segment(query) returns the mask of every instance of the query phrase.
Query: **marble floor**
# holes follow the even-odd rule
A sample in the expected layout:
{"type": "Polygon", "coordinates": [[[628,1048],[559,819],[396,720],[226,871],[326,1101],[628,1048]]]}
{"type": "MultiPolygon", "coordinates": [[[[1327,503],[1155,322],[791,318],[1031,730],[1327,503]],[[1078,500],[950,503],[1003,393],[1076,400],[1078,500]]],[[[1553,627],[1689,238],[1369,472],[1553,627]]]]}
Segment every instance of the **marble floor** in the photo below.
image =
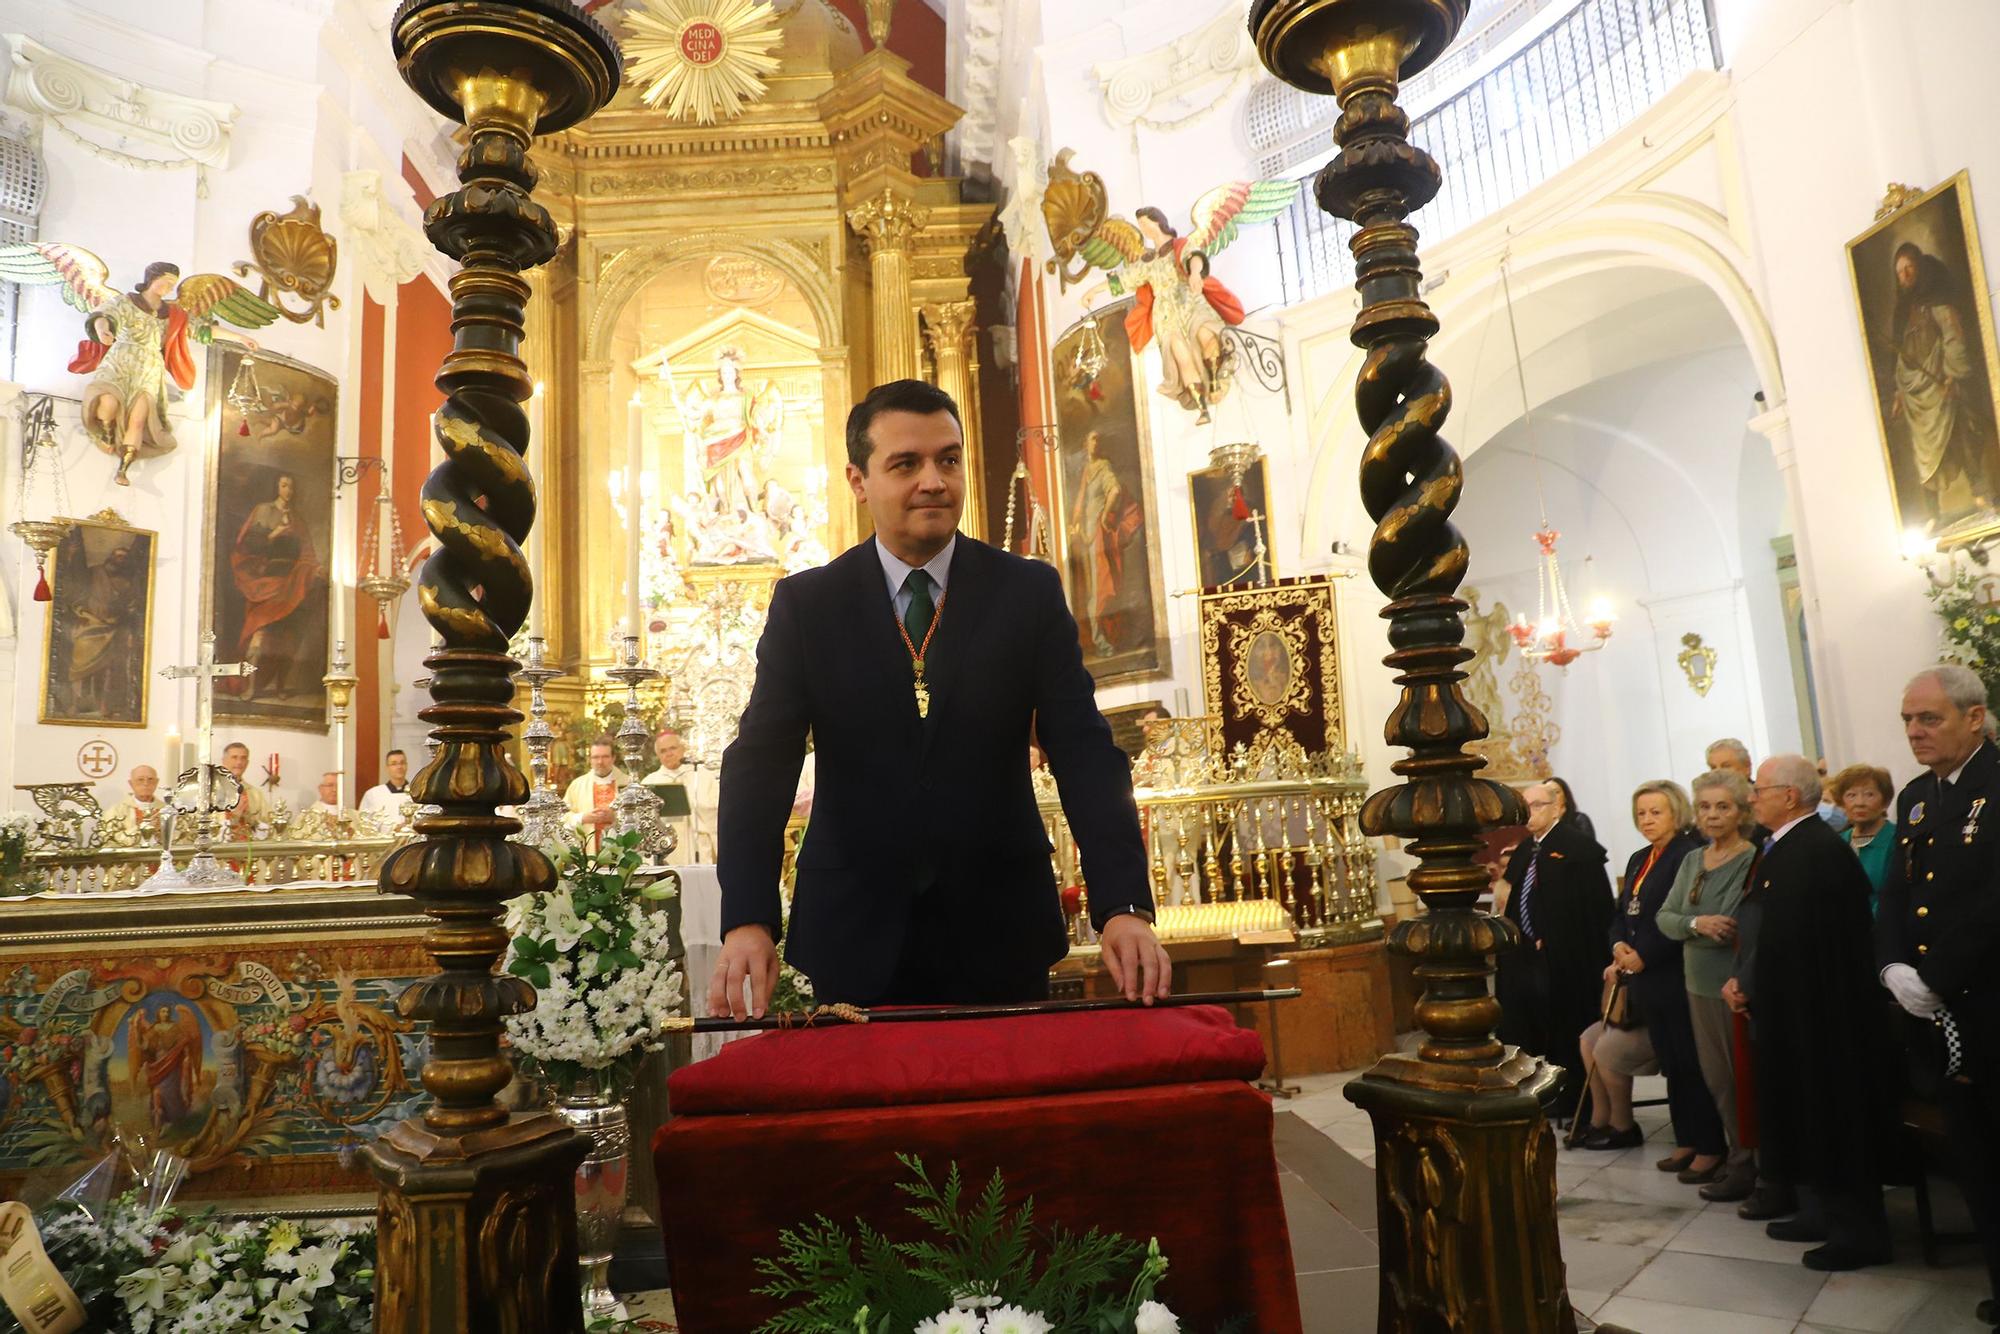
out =
{"type": "MultiPolygon", "coordinates": [[[[1623,1153],[1564,1150],[1557,1165],[1559,1225],[1571,1299],[1580,1314],[1646,1334],[1790,1334],[1906,1331],[1910,1334],[1992,1334],[1973,1317],[1976,1303],[1986,1295],[1984,1274],[1970,1245],[1944,1247],[1940,1268],[1927,1267],[1919,1254],[1912,1191],[1890,1191],[1888,1201],[1896,1243],[1896,1263],[1832,1276],[1806,1269],[1798,1260],[1807,1246],[1770,1240],[1761,1224],[1737,1219],[1734,1204],[1711,1204],[1652,1164],[1671,1148],[1665,1106],[1639,1108],[1638,1119],[1649,1133],[1649,1144],[1623,1153]]],[[[1283,1108],[1373,1170],[1374,1144],[1369,1119],[1340,1094],[1351,1073],[1302,1079],[1303,1092],[1283,1108]]],[[[1949,1183],[1936,1182],[1931,1192],[1939,1229],[1954,1232],[1966,1226],[1961,1198],[1949,1183]]],[[[1372,1313],[1367,1324],[1306,1325],[1311,1334],[1373,1328],[1372,1313]]],[[[1662,1080],[1638,1083],[1640,1100],[1663,1096],[1662,1080]]],[[[1372,1198],[1358,1224],[1373,1227],[1372,1198]]]]}
{"type": "MultiPolygon", "coordinates": [[[[1973,1316],[1984,1289],[1984,1274],[1967,1244],[1944,1248],[1940,1269],[1922,1264],[1910,1190],[1891,1191],[1888,1202],[1897,1245],[1897,1263],[1836,1276],[1809,1271],[1798,1261],[1806,1246],[1769,1240],[1762,1225],[1737,1219],[1734,1204],[1710,1204],[1652,1164],[1668,1150],[1666,1110],[1658,1106],[1638,1109],[1650,1143],[1625,1153],[1562,1152],[1557,1169],[1559,1224],[1571,1298],[1580,1316],[1646,1334],[1993,1334],[1973,1316]]],[[[1374,1211],[1373,1134],[1367,1115],[1345,1100],[1340,1090],[1358,1072],[1302,1078],[1300,1095],[1279,1102],[1275,1141],[1306,1334],[1365,1334],[1376,1327],[1377,1255],[1374,1211]]],[[[671,1331],[672,1307],[667,1293],[647,1293],[629,1300],[642,1328],[671,1331]]],[[[1956,1188],[1940,1181],[1931,1190],[1939,1228],[1956,1232],[1967,1225],[1956,1188]]],[[[1640,1099],[1662,1096],[1658,1080],[1639,1081],[1640,1099]]]]}

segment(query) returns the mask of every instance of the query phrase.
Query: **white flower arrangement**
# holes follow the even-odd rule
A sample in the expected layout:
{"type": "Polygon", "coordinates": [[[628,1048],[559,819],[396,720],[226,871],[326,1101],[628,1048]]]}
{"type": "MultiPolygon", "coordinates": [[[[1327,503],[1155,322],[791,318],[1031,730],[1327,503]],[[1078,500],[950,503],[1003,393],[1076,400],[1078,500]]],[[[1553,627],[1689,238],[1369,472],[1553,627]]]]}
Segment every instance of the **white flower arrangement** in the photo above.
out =
{"type": "MultiPolygon", "coordinates": [[[[898,1242],[860,1218],[851,1232],[823,1217],[780,1232],[778,1256],[758,1259],[756,1269],[771,1280],[755,1292],[793,1304],[761,1325],[756,1334],[816,1334],[851,1329],[856,1334],[1153,1334],[1182,1334],[1181,1320],[1154,1296],[1170,1268],[1156,1238],[1145,1245],[1094,1229],[1080,1235],[1056,1227],[1043,1234],[1033,1227],[1033,1200],[1009,1210],[1004,1177],[996,1170],[976,1199],[970,1197],[955,1162],[941,1184],[932,1178],[920,1157],[897,1154],[912,1179],[896,1185],[911,1200],[906,1212],[925,1224],[933,1239],[898,1242]]],[[[1243,1328],[1231,1320],[1216,1333],[1243,1328]]]]}
{"type": "Polygon", "coordinates": [[[563,1093],[586,1080],[595,1080],[618,1097],[628,1090],[644,1055],[665,1045],[664,1022],[679,1014],[685,996],[683,975],[673,953],[668,914],[647,909],[648,902],[672,897],[674,890],[660,884],[637,890],[631,880],[641,862],[635,834],[606,838],[595,852],[565,843],[554,850],[558,882],[553,890],[509,899],[505,924],[512,937],[505,969],[533,983],[539,994],[534,1009],[505,1019],[509,1039],[531,1070],[563,1093]]]}
{"type": "MultiPolygon", "coordinates": [[[[317,1334],[366,1334],[373,1326],[374,1230],[366,1223],[300,1224],[280,1217],[224,1224],[209,1215],[188,1216],[170,1208],[153,1211],[126,1195],[96,1217],[73,1205],[52,1206],[36,1219],[45,1248],[86,1310],[86,1328],[121,1334],[274,1334],[292,1329],[317,1334]]],[[[19,1329],[0,1308],[0,1330],[19,1329]]]]}
{"type": "MultiPolygon", "coordinates": [[[[1045,1315],[1010,1305],[996,1305],[982,1316],[978,1312],[980,1306],[998,1300],[987,1298],[985,1303],[960,1300],[950,1309],[917,1323],[911,1334],[1053,1334],[1054,1326],[1045,1315]]],[[[1133,1315],[1131,1327],[1135,1334],[1180,1334],[1179,1320],[1170,1309],[1156,1301],[1148,1300],[1141,1303],[1133,1315]]]]}

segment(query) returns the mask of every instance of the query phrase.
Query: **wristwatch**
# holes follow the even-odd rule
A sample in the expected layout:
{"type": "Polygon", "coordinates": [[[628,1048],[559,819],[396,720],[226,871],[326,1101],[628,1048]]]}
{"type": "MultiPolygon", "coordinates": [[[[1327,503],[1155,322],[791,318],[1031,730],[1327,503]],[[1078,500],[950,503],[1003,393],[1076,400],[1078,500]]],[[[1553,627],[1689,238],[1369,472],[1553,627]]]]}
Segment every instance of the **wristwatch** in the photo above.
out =
{"type": "Polygon", "coordinates": [[[1156,920],[1153,911],[1135,906],[1125,906],[1108,913],[1105,919],[1107,925],[1112,919],[1124,915],[1133,915],[1138,917],[1149,926],[1154,925],[1156,920]]]}

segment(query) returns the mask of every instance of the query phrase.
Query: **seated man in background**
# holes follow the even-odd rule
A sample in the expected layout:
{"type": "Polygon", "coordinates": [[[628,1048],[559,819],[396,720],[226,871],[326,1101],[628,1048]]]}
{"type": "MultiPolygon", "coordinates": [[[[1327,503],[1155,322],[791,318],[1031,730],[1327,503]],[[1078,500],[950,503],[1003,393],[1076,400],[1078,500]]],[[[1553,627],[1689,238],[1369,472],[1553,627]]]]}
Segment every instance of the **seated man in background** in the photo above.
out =
{"type": "Polygon", "coordinates": [[[109,809],[103,817],[105,832],[103,841],[116,845],[130,846],[149,834],[157,838],[157,823],[164,803],[158,796],[158,774],[152,766],[141,764],[134,767],[128,776],[128,795],[109,809]]]}
{"type": "Polygon", "coordinates": [[[326,771],[320,779],[316,789],[316,800],[308,807],[308,813],[319,814],[337,817],[343,812],[338,803],[340,775],[338,771],[326,771]]]}

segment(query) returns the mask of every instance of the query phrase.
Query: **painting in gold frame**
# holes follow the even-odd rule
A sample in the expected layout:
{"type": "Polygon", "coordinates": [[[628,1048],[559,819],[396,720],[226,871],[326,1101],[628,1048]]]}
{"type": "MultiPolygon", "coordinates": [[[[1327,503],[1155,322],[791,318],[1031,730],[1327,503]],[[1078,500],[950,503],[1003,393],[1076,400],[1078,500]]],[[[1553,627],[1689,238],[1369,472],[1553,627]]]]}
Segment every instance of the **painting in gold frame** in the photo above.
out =
{"type": "Polygon", "coordinates": [[[331,581],[338,382],[310,365],[260,349],[244,371],[245,349],[218,341],[210,347],[207,371],[210,468],[203,598],[204,621],[216,631],[218,660],[252,662],[257,672],[216,683],[215,720],[325,734],[328,727],[323,680],[330,661],[331,581]]]}
{"type": "Polygon", "coordinates": [[[51,599],[46,623],[39,722],[94,727],[144,728],[147,721],[150,677],[151,621],[158,534],[129,526],[115,511],[107,509],[87,519],[72,522],[55,548],[50,571],[51,599]]]}
{"type": "Polygon", "coordinates": [[[1207,712],[1220,718],[1222,747],[1231,754],[1239,744],[1253,753],[1271,743],[1294,745],[1310,757],[1346,751],[1344,700],[1340,682],[1337,596],[1333,579],[1317,576],[1281,580],[1265,587],[1204,590],[1198,601],[1204,701],[1207,712]]]}
{"type": "Polygon", "coordinates": [[[1189,473],[1189,498],[1200,584],[1203,588],[1238,587],[1272,582],[1277,576],[1270,540],[1269,495],[1266,460],[1260,456],[1244,473],[1241,484],[1243,507],[1239,510],[1227,469],[1211,468],[1189,473]]]}
{"type": "Polygon", "coordinates": [[[1141,389],[1145,382],[1139,356],[1133,352],[1124,323],[1129,299],[1091,313],[1055,340],[1051,361],[1058,429],[1054,473],[1062,556],[1061,569],[1070,607],[1078,625],[1084,665],[1099,686],[1160,677],[1172,673],[1146,407],[1141,389]]]}
{"type": "Polygon", "coordinates": [[[1890,484],[1900,529],[1949,547],[1978,540],[2000,530],[2000,363],[1967,172],[1921,194],[1893,186],[1876,223],[1848,244],[1848,254],[1890,484]]]}

